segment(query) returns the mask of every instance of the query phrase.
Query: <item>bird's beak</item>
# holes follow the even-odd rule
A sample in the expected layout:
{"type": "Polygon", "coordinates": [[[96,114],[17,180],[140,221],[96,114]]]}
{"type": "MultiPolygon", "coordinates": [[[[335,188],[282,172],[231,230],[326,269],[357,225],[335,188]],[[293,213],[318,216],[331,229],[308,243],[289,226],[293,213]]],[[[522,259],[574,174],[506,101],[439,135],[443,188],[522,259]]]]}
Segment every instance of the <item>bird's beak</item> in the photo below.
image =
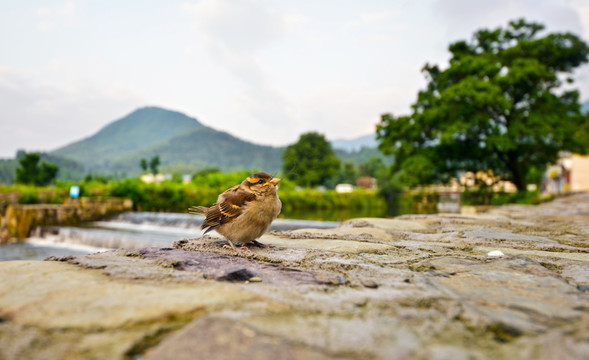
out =
{"type": "Polygon", "coordinates": [[[270,180],[270,183],[274,184],[272,185],[277,185],[281,180],[280,178],[272,178],[274,179],[270,180]]]}

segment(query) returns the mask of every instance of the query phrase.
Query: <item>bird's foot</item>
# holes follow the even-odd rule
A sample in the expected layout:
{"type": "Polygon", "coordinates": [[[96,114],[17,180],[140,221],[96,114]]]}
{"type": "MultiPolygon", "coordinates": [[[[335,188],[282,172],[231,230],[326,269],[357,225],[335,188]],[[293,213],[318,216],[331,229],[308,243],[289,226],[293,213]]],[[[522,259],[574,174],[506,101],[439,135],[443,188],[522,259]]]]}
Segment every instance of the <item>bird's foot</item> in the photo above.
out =
{"type": "Polygon", "coordinates": [[[275,246],[270,244],[265,244],[261,243],[256,240],[253,241],[249,243],[254,246],[256,246],[262,248],[275,248],[275,246]]]}
{"type": "Polygon", "coordinates": [[[223,245],[223,248],[225,249],[229,249],[233,250],[237,255],[238,251],[236,247],[235,247],[233,243],[229,240],[227,240],[229,244],[230,245],[223,245]]]}

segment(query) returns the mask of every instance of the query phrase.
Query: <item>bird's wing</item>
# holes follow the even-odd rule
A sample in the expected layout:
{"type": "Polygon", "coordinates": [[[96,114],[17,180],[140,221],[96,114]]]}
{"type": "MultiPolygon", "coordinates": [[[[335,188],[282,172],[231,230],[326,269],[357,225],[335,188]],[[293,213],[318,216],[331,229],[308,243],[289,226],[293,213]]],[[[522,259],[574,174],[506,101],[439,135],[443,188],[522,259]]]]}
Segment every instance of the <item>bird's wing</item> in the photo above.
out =
{"type": "Polygon", "coordinates": [[[206,214],[209,208],[202,206],[193,206],[188,209],[188,212],[191,214],[205,215],[206,217],[206,214]]]}
{"type": "Polygon", "coordinates": [[[207,210],[205,220],[200,228],[205,229],[205,234],[219,226],[233,220],[241,214],[246,203],[255,199],[256,197],[253,193],[236,189],[232,189],[224,193],[220,196],[217,202],[207,210]]]}

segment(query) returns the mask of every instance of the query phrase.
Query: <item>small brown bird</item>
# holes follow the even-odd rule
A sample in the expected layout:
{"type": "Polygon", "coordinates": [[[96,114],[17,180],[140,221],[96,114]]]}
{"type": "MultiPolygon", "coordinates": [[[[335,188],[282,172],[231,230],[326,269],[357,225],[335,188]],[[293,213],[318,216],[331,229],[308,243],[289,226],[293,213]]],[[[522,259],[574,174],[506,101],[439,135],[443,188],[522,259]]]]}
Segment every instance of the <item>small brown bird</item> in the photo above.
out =
{"type": "Polygon", "coordinates": [[[257,246],[266,247],[272,246],[259,243],[256,239],[263,235],[280,212],[282,204],[277,195],[277,185],[282,180],[264,172],[258,172],[248,177],[240,184],[230,188],[219,195],[216,203],[210,207],[196,206],[188,209],[192,213],[205,215],[205,219],[201,227],[207,234],[210,230],[215,230],[226,238],[234,251],[237,251],[233,243],[237,242],[243,245],[250,243],[257,246]]]}

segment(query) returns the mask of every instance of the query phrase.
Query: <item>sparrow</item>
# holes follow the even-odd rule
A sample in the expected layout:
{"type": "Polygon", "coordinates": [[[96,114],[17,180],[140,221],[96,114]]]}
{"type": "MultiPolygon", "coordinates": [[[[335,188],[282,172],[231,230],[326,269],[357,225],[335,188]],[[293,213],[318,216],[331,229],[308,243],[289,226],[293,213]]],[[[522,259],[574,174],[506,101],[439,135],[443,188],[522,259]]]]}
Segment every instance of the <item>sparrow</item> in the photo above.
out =
{"type": "Polygon", "coordinates": [[[245,244],[250,244],[262,247],[273,247],[261,243],[256,240],[265,233],[281,211],[282,204],[277,194],[278,184],[281,180],[265,172],[258,172],[248,177],[240,184],[230,188],[219,195],[216,202],[211,207],[199,206],[190,207],[189,212],[204,215],[205,219],[201,227],[206,233],[215,230],[227,239],[232,249],[237,252],[234,242],[242,243],[242,249],[246,250],[245,244]]]}

